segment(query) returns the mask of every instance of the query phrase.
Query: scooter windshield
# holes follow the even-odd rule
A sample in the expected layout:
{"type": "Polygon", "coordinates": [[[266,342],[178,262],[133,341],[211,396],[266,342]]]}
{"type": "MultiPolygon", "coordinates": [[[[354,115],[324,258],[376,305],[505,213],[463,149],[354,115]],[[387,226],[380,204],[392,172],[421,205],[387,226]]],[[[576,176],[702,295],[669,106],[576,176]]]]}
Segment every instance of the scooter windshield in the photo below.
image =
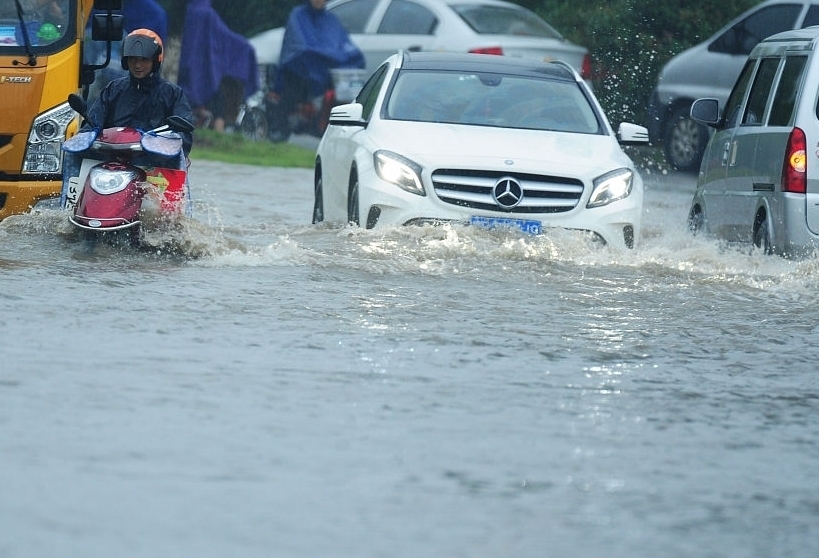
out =
{"type": "Polygon", "coordinates": [[[183,143],[181,136],[175,133],[166,133],[161,135],[155,133],[147,132],[143,134],[141,142],[143,150],[149,153],[168,157],[177,156],[181,152],[183,143]]]}
{"type": "Polygon", "coordinates": [[[81,131],[74,136],[68,139],[63,143],[62,148],[65,151],[75,153],[81,152],[89,149],[98,135],[99,130],[89,130],[85,131],[81,131]]]}

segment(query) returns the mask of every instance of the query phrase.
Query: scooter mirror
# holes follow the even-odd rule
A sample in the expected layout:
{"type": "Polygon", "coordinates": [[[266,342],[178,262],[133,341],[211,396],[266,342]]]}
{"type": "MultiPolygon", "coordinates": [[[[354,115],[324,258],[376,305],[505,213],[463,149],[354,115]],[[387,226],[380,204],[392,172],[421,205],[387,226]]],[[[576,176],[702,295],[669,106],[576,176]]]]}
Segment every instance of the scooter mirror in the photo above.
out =
{"type": "Polygon", "coordinates": [[[85,114],[87,110],[87,104],[85,100],[80,96],[74,93],[70,93],[68,97],[68,102],[71,108],[85,118],[85,114]]]}
{"type": "Polygon", "coordinates": [[[97,125],[95,123],[91,122],[87,114],[87,110],[88,106],[85,99],[77,94],[71,93],[68,97],[68,102],[71,108],[75,111],[87,122],[93,126],[97,125]]]}
{"type": "Polygon", "coordinates": [[[178,132],[185,132],[189,133],[194,131],[194,125],[182,117],[177,115],[173,115],[168,117],[166,121],[171,130],[178,132]]]}

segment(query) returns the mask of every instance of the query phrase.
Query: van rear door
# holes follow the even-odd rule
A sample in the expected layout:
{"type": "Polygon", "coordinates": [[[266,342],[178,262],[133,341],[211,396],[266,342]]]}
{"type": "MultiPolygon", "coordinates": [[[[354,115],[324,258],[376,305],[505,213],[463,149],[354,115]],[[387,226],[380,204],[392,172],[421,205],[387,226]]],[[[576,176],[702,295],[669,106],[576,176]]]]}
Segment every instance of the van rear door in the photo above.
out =
{"type": "MultiPolygon", "coordinates": [[[[815,92],[819,89],[819,65],[812,63],[807,74],[802,89],[802,95],[806,97],[801,100],[799,123],[806,135],[807,186],[806,201],[806,225],[813,234],[819,235],[819,102],[816,98],[815,92]]],[[[813,55],[819,57],[819,51],[813,55]]]]}

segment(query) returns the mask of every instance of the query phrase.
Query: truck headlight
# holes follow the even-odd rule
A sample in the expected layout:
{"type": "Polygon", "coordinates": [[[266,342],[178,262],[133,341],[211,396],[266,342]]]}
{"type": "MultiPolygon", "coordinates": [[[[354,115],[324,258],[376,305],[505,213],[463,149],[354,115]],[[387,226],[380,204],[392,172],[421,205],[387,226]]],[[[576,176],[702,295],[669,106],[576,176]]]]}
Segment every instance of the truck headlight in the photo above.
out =
{"type": "Polygon", "coordinates": [[[61,145],[65,138],[68,126],[76,118],[75,113],[66,102],[37,116],[32,124],[27,143],[21,172],[31,174],[60,173],[62,169],[62,160],[61,145]]]}

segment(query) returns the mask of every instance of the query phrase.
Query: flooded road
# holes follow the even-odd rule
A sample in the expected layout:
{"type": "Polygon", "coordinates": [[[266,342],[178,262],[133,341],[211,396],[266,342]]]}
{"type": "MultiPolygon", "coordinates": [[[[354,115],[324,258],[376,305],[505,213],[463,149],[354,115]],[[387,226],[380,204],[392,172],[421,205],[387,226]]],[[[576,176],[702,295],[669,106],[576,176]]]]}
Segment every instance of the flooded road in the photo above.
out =
{"type": "Polygon", "coordinates": [[[647,172],[643,243],[628,254],[600,249],[567,232],[534,237],[456,228],[409,228],[377,233],[344,227],[311,226],[312,171],[301,169],[267,169],[196,161],[192,169],[195,217],[178,230],[151,233],[145,252],[104,246],[85,251],[60,211],[14,217],[0,223],[0,344],[0,557],[11,558],[68,556],[417,557],[819,557],[819,396],[818,259],[793,262],[692,237],[684,230],[694,177],[647,172]]]}

